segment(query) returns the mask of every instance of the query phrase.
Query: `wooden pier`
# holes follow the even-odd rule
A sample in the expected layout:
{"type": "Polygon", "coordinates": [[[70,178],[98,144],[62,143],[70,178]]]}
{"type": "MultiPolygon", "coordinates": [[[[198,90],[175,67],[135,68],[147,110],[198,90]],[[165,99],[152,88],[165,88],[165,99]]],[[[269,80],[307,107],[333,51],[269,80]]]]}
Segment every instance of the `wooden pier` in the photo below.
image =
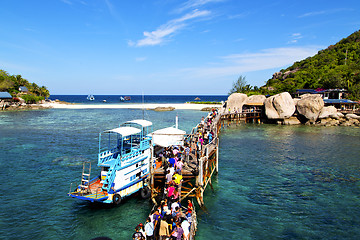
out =
{"type": "MultiPolygon", "coordinates": [[[[212,182],[212,176],[219,171],[218,163],[219,155],[219,135],[221,128],[225,122],[229,124],[234,121],[248,123],[246,122],[261,123],[262,111],[245,111],[241,113],[225,113],[224,109],[219,110],[215,110],[211,112],[198,124],[192,129],[191,133],[184,136],[184,145],[190,147],[190,152],[187,156],[184,151],[182,158],[185,162],[181,172],[182,178],[182,182],[179,187],[180,197],[180,202],[186,199],[195,199],[200,207],[204,207],[204,193],[208,185],[213,189],[212,182]],[[211,139],[205,140],[204,144],[199,144],[204,135],[209,133],[213,133],[211,139]]],[[[156,162],[155,168],[151,167],[150,178],[151,198],[156,208],[164,198],[164,194],[166,183],[166,170],[161,164],[161,159],[155,157],[151,158],[156,162]]],[[[196,212],[194,207],[192,215],[193,221],[191,226],[190,239],[194,239],[195,233],[197,229],[196,212]]]]}

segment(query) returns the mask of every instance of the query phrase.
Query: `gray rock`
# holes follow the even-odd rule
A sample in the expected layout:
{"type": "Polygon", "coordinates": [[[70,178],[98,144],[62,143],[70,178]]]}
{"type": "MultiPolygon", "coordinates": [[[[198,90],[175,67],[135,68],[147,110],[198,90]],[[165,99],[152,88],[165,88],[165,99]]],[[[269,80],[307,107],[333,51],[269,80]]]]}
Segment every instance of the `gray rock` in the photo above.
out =
{"type": "Polygon", "coordinates": [[[246,104],[257,103],[264,103],[264,102],[266,99],[265,95],[252,95],[248,97],[246,101],[246,104]]]}
{"type": "Polygon", "coordinates": [[[343,118],[344,116],[345,115],[340,112],[338,112],[337,115],[339,118],[343,118]]]}
{"type": "Polygon", "coordinates": [[[319,94],[306,94],[302,95],[300,100],[298,101],[296,106],[299,113],[311,121],[316,121],[320,113],[320,112],[324,106],[324,104],[323,100],[319,94]]]}
{"type": "Polygon", "coordinates": [[[235,112],[235,110],[239,113],[243,112],[242,111],[242,108],[244,104],[247,100],[248,98],[246,94],[240,93],[232,93],[228,98],[227,103],[227,107],[226,112],[228,113],[230,108],[231,112],[235,112]]]}
{"type": "Polygon", "coordinates": [[[157,107],[153,110],[156,111],[160,112],[167,111],[172,111],[176,108],[172,107],[157,107]]]}
{"type": "Polygon", "coordinates": [[[284,119],[283,124],[286,125],[298,125],[302,123],[295,117],[291,117],[287,119],[284,119]]]}
{"type": "Polygon", "coordinates": [[[337,113],[337,109],[333,106],[326,106],[328,107],[323,107],[320,112],[318,118],[321,119],[327,118],[331,117],[337,119],[338,117],[337,113]]]}
{"type": "Polygon", "coordinates": [[[360,116],[359,116],[355,114],[346,114],[345,118],[346,116],[346,119],[360,119],[360,116]]]}
{"type": "Polygon", "coordinates": [[[266,116],[270,119],[284,119],[289,118],[294,114],[295,110],[295,104],[291,96],[288,92],[282,92],[284,93],[277,94],[266,99],[264,103],[265,105],[265,112],[266,116]]]}

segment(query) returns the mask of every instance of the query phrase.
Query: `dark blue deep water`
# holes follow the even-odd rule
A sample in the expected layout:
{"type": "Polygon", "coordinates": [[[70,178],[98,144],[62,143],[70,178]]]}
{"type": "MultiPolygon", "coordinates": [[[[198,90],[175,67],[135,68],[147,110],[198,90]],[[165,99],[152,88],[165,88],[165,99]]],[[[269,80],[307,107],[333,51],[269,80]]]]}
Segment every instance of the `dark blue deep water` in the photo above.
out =
{"type": "MultiPolygon", "coordinates": [[[[220,142],[219,174],[213,178],[214,191],[208,188],[205,194],[206,210],[198,210],[199,221],[197,239],[360,239],[360,129],[352,127],[329,127],[260,125],[246,124],[222,128],[220,142]]],[[[90,239],[96,236],[107,236],[113,239],[130,239],[136,225],[144,221],[152,206],[149,202],[135,196],[126,200],[120,207],[112,208],[88,204],[66,197],[71,182],[78,183],[80,179],[83,161],[90,160],[93,164],[93,173],[97,174],[98,133],[103,130],[115,127],[121,122],[142,117],[142,110],[116,109],[50,109],[48,110],[13,112],[0,112],[0,177],[1,183],[0,239],[90,239]]],[[[145,117],[153,122],[154,130],[173,125],[175,121],[175,115],[179,115],[179,127],[189,132],[206,113],[192,110],[178,110],[170,112],[145,111],[145,117]]]]}
{"type": "Polygon", "coordinates": [[[103,104],[103,100],[106,100],[106,103],[111,104],[117,103],[117,104],[121,103],[125,104],[130,103],[142,103],[144,99],[144,103],[182,103],[194,101],[208,101],[217,102],[226,101],[228,96],[226,95],[211,96],[209,95],[201,95],[197,96],[193,95],[143,95],[145,96],[139,95],[128,95],[132,100],[120,102],[120,97],[124,97],[124,95],[94,95],[95,101],[88,101],[87,98],[88,95],[51,95],[49,99],[53,100],[57,99],[63,101],[75,103],[80,103],[103,104]],[[200,98],[200,100],[195,100],[195,98],[200,98]]]}

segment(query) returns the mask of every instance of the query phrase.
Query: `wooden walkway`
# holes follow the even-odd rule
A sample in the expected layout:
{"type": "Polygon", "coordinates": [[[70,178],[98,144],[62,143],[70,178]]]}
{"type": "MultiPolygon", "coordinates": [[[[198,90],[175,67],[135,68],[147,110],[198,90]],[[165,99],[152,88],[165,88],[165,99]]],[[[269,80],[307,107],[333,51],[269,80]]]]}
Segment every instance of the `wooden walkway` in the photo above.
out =
{"type": "MultiPolygon", "coordinates": [[[[190,146],[191,150],[189,157],[184,156],[183,154],[182,159],[186,159],[181,172],[183,178],[183,182],[180,186],[180,201],[187,199],[191,199],[195,198],[200,207],[204,207],[204,192],[208,185],[212,188],[212,176],[218,172],[219,142],[219,133],[224,121],[235,121],[254,122],[260,123],[261,119],[261,112],[256,111],[252,112],[236,113],[226,113],[215,111],[210,113],[202,121],[193,128],[190,134],[184,136],[184,143],[190,146]],[[202,137],[209,132],[213,133],[212,140],[201,145],[199,142],[202,137]]],[[[151,194],[151,198],[154,204],[154,208],[160,205],[160,201],[163,200],[166,180],[166,174],[165,169],[160,165],[155,169],[151,169],[150,178],[151,194]]],[[[196,214],[195,207],[192,214],[193,221],[190,235],[190,239],[194,239],[197,226],[196,214]]],[[[153,159],[157,162],[160,162],[156,159],[153,159]]]]}

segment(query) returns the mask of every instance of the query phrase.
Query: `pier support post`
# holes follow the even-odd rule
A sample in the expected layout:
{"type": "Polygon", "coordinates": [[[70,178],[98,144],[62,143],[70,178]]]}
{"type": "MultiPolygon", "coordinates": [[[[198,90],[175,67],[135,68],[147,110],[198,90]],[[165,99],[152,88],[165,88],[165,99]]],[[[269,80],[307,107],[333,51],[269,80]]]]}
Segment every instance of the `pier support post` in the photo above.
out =
{"type": "Polygon", "coordinates": [[[199,160],[199,170],[198,179],[197,183],[199,187],[202,187],[203,185],[203,158],[202,156],[199,160]]]}
{"type": "Polygon", "coordinates": [[[217,138],[216,141],[216,159],[215,157],[216,165],[216,173],[218,173],[219,169],[219,138],[217,138]]]}

